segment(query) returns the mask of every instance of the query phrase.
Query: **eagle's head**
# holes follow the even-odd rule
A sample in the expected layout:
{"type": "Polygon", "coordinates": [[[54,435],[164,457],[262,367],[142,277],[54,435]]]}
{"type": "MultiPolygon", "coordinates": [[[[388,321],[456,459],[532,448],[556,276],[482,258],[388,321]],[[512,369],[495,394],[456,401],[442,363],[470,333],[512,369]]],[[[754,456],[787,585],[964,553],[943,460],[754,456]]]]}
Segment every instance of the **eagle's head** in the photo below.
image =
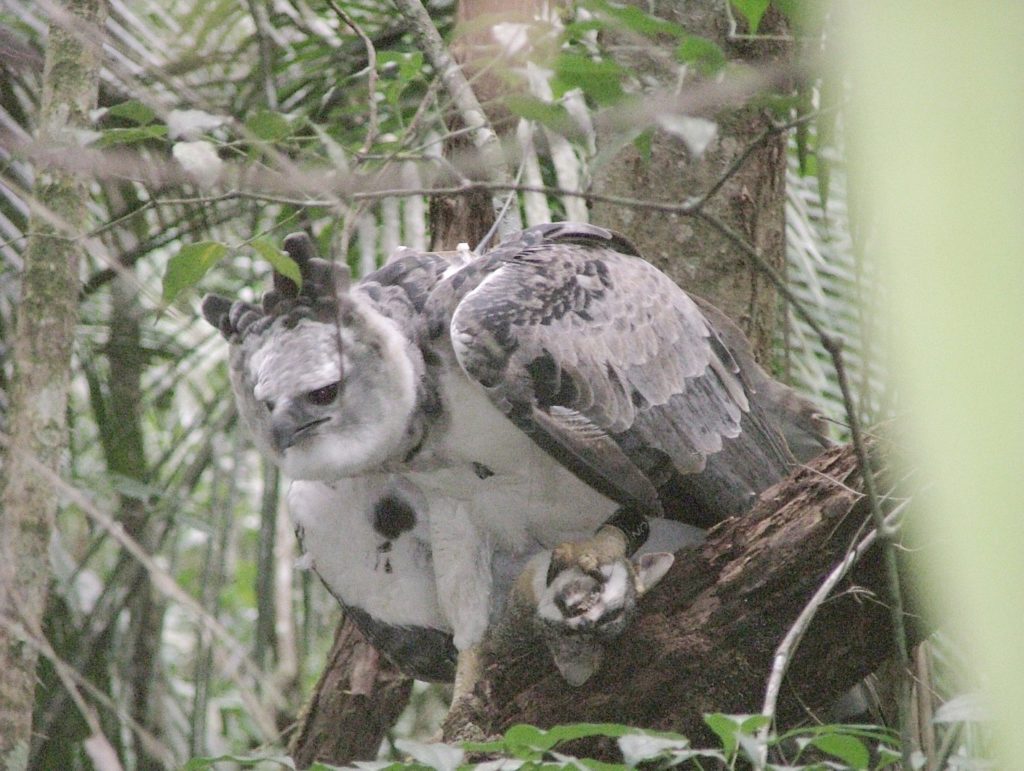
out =
{"type": "Polygon", "coordinates": [[[213,295],[205,297],[201,308],[207,321],[219,329],[230,344],[230,377],[240,413],[259,448],[293,479],[328,480],[358,474],[385,464],[408,449],[411,419],[417,403],[417,373],[409,342],[395,324],[375,310],[359,292],[351,291],[348,269],[315,257],[312,242],[304,233],[287,236],[283,246],[302,271],[302,289],[280,274],[274,273],[274,288],[264,295],[261,307],[213,295]]]}

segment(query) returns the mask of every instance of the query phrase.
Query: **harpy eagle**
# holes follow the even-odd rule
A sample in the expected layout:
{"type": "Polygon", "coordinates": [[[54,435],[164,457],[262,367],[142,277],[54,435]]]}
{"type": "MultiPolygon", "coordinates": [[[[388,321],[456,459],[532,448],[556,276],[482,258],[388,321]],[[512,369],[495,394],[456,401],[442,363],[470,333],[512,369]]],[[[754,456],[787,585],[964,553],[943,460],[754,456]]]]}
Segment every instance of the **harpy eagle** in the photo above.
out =
{"type": "MultiPolygon", "coordinates": [[[[460,663],[472,684],[475,648],[492,618],[496,554],[514,563],[518,556],[554,548],[548,584],[563,570],[576,570],[602,581],[645,538],[647,518],[661,515],[704,527],[747,509],[761,490],[783,477],[794,460],[783,434],[812,446],[823,441],[808,408],[756,366],[739,331],[716,310],[691,298],[641,257],[624,237],[591,225],[559,223],[528,228],[482,256],[454,265],[441,255],[407,251],[358,284],[311,255],[309,239],[290,237],[285,246],[304,272],[302,291],[281,277],[261,309],[211,296],[204,301],[204,314],[232,340],[232,382],[243,418],[261,446],[291,478],[320,483],[399,476],[422,496],[438,609],[460,653],[460,663]]],[[[579,607],[563,606],[567,624],[582,614],[579,607]]]]}

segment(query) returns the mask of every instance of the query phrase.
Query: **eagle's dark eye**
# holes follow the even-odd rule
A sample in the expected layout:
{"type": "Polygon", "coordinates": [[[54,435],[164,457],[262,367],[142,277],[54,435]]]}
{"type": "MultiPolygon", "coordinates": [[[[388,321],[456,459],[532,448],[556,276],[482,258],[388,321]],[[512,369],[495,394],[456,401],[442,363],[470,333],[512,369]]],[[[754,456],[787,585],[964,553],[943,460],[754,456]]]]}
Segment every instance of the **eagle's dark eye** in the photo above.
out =
{"type": "Polygon", "coordinates": [[[325,406],[334,401],[338,394],[340,382],[336,382],[311,391],[306,395],[307,400],[311,403],[318,406],[325,406]]]}

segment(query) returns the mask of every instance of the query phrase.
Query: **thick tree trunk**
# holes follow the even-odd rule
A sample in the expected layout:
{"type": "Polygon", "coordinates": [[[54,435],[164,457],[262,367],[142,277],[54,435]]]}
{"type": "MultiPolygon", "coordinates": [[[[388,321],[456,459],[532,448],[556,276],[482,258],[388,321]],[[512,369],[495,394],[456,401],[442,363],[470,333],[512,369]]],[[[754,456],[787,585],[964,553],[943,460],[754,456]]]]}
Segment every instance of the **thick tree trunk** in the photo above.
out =
{"type": "MultiPolygon", "coordinates": [[[[31,635],[39,634],[49,578],[47,548],[58,503],[58,494],[36,471],[35,462],[59,471],[67,441],[66,410],[71,350],[77,314],[79,243],[85,221],[88,181],[56,168],[38,168],[34,192],[36,206],[27,229],[30,234],[24,256],[25,265],[14,346],[15,375],[12,390],[0,517],[0,765],[28,756],[37,658],[36,649],[13,632],[20,626],[31,635]]],[[[78,0],[65,4],[67,16],[51,26],[47,50],[38,140],[53,153],[72,153],[80,146],[76,132],[90,126],[89,112],[96,104],[105,3],[101,0],[78,0]]]]}
{"type": "MultiPolygon", "coordinates": [[[[681,554],[665,579],[643,600],[641,614],[621,638],[609,646],[600,671],[584,686],[574,690],[559,677],[546,650],[537,644],[494,652],[479,693],[478,710],[450,715],[444,735],[497,734],[522,721],[541,727],[570,722],[614,722],[683,733],[699,746],[715,741],[701,717],[708,712],[760,713],[775,650],[814,592],[867,530],[868,513],[851,447],[832,449],[764,493],[752,512],[714,528],[703,547],[681,554]]],[[[880,548],[869,551],[815,617],[800,646],[785,681],[777,713],[780,725],[790,725],[833,704],[843,693],[880,665],[894,650],[880,548]]]]}
{"type": "MultiPolygon", "coordinates": [[[[595,223],[618,230],[631,238],[643,255],[689,292],[705,297],[738,323],[747,335],[760,362],[770,360],[778,312],[776,294],[771,285],[750,266],[727,238],[700,219],[595,202],[590,219],[595,223]]],[[[771,126],[766,114],[754,106],[701,115],[718,123],[718,133],[701,156],[695,159],[680,138],[660,129],[653,132],[648,159],[630,142],[613,159],[595,169],[593,191],[640,200],[680,203],[711,190],[740,155],[771,126]]],[[[779,273],[784,271],[784,186],[786,167],[786,135],[777,133],[765,138],[706,205],[707,210],[746,238],[779,273]]],[[[689,32],[715,41],[731,60],[769,68],[785,61],[786,48],[776,43],[731,42],[727,37],[727,21],[722,4],[716,0],[701,0],[684,3],[662,0],[653,3],[654,14],[682,25],[689,32]]],[[[620,61],[632,70],[666,80],[678,76],[674,67],[668,74],[656,58],[657,49],[639,47],[629,40],[620,48],[613,39],[607,43],[620,61]]],[[[768,11],[759,30],[765,34],[780,33],[781,19],[775,11],[768,11]]],[[[615,139],[606,132],[596,138],[600,147],[615,139]]],[[[700,79],[691,69],[686,82],[692,86],[700,79]]],[[[629,0],[649,11],[652,3],[629,0]]],[[[664,82],[665,89],[675,84],[664,82]]]]}
{"type": "Polygon", "coordinates": [[[385,733],[394,723],[408,702],[413,681],[399,672],[368,643],[351,620],[345,618],[337,629],[334,644],[327,658],[324,670],[299,721],[299,727],[291,742],[290,752],[298,768],[305,768],[317,761],[344,766],[354,760],[375,758],[385,733]]]}

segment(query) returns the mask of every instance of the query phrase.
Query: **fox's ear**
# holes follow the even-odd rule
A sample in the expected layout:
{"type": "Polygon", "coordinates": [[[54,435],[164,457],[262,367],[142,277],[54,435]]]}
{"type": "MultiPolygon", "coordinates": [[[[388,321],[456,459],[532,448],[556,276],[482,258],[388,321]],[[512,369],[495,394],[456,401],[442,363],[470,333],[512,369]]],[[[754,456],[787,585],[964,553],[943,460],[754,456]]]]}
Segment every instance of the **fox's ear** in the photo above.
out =
{"type": "Polygon", "coordinates": [[[666,574],[673,564],[675,559],[673,554],[666,552],[646,553],[632,561],[636,572],[638,595],[643,595],[660,581],[666,574]]]}

